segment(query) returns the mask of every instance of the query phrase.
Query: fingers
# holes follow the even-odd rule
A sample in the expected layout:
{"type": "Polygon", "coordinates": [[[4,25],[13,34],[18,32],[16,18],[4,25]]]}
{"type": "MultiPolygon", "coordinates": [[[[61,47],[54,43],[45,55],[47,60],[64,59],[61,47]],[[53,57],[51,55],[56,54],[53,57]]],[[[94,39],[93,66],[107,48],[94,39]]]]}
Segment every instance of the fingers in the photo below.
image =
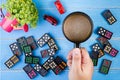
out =
{"type": "Polygon", "coordinates": [[[71,50],[68,54],[67,58],[68,60],[72,60],[72,51],[74,50],[71,50]]]}
{"type": "Polygon", "coordinates": [[[78,71],[79,70],[80,71],[84,71],[82,70],[86,71],[91,70],[92,72],[93,68],[93,64],[88,52],[87,51],[85,48],[80,48],[82,49],[76,48],[72,50],[71,50],[68,55],[67,57],[68,61],[67,64],[71,70],[78,71]]]}
{"type": "Polygon", "coordinates": [[[91,59],[88,52],[85,48],[81,48],[81,50],[82,62],[84,64],[91,62],[91,59]]]}
{"type": "Polygon", "coordinates": [[[79,48],[75,48],[72,52],[72,62],[71,69],[76,70],[76,71],[81,69],[81,53],[79,48]]]}
{"type": "Polygon", "coordinates": [[[72,64],[72,51],[74,50],[72,50],[68,53],[67,60],[67,65],[70,67],[72,64]]]}
{"type": "Polygon", "coordinates": [[[72,60],[68,60],[67,63],[68,66],[70,67],[72,64],[72,60]]]}
{"type": "Polygon", "coordinates": [[[68,59],[67,64],[69,68],[70,69],[71,69],[72,61],[73,60],[69,60],[68,59]]]}
{"type": "Polygon", "coordinates": [[[81,52],[82,60],[81,66],[82,64],[82,70],[88,71],[89,70],[93,70],[93,64],[88,52],[87,51],[85,48],[81,48],[81,52]]]}
{"type": "Polygon", "coordinates": [[[79,70],[81,69],[81,53],[79,48],[74,48],[76,49],[71,50],[68,55],[67,58],[68,59],[67,64],[69,67],[69,68],[79,70]]]}

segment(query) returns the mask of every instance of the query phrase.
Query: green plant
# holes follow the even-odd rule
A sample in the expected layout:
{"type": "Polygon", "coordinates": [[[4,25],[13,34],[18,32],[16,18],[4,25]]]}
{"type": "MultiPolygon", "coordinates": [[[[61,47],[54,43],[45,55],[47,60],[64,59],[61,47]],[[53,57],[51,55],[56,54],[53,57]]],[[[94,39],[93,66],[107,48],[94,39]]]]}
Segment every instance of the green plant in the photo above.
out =
{"type": "Polygon", "coordinates": [[[3,7],[6,8],[7,12],[10,12],[12,20],[13,19],[15,18],[19,21],[20,25],[24,25],[25,23],[30,25],[32,27],[36,27],[36,26],[38,19],[38,12],[33,2],[31,1],[33,0],[7,0],[5,4],[3,4],[3,7]]]}

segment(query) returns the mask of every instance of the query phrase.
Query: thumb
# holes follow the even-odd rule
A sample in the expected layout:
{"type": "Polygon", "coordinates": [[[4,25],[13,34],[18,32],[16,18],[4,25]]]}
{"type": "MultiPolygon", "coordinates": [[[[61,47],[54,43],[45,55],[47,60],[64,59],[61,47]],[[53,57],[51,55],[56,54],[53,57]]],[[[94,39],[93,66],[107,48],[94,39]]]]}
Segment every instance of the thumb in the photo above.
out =
{"type": "Polygon", "coordinates": [[[81,68],[81,52],[79,48],[75,48],[74,50],[73,48],[72,55],[73,55],[72,58],[72,64],[71,68],[75,70],[80,70],[81,68]]]}

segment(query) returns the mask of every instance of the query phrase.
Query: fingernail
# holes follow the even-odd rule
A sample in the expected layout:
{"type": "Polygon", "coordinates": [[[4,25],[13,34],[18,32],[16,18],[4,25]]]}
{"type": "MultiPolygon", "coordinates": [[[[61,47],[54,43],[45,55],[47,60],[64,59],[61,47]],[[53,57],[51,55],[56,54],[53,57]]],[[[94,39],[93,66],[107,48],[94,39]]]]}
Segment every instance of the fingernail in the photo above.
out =
{"type": "Polygon", "coordinates": [[[80,51],[80,50],[76,48],[76,49],[73,50],[73,55],[79,55],[80,51]]]}
{"type": "Polygon", "coordinates": [[[78,55],[79,53],[80,52],[76,51],[75,50],[74,55],[78,55]]]}
{"type": "Polygon", "coordinates": [[[74,49],[72,53],[74,54],[72,55],[79,55],[80,51],[77,47],[76,49],[74,49]]]}

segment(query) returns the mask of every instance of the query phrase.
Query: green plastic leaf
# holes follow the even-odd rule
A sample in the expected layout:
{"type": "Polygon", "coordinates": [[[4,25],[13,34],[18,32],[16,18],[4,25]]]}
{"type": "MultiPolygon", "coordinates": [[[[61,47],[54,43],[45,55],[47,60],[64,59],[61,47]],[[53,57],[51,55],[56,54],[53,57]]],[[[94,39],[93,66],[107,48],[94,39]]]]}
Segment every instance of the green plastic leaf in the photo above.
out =
{"type": "Polygon", "coordinates": [[[33,2],[31,1],[33,0],[7,0],[5,4],[3,4],[3,7],[6,8],[7,11],[11,13],[11,19],[14,19],[15,18],[19,21],[20,25],[24,25],[26,23],[32,27],[33,28],[35,28],[38,20],[38,12],[33,2]]]}

